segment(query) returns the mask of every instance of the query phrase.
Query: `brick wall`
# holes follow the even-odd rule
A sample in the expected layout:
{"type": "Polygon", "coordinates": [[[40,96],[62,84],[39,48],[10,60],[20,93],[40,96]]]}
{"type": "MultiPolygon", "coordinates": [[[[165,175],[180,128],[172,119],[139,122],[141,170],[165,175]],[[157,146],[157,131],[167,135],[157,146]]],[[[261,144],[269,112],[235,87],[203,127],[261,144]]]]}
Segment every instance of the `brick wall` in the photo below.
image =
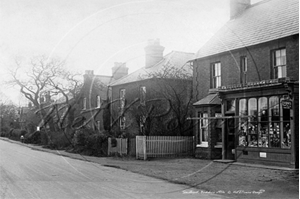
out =
{"type": "MultiPolygon", "coordinates": [[[[157,84],[158,80],[142,80],[126,84],[118,85],[112,87],[112,100],[116,100],[120,98],[120,93],[119,95],[121,89],[125,89],[126,106],[130,104],[140,97],[140,93],[139,90],[141,86],[146,86],[146,101],[149,100],[159,98],[161,99],[165,97],[161,94],[167,94],[162,92],[158,90],[161,89],[161,84],[157,84]]],[[[139,106],[140,102],[138,100],[131,108],[130,110],[125,113],[126,121],[126,125],[129,125],[127,131],[131,134],[139,134],[139,127],[137,121],[136,115],[134,115],[134,110],[139,106]]],[[[192,80],[169,80],[168,82],[175,88],[180,92],[184,92],[184,96],[186,97],[185,102],[192,97],[191,94],[192,80]]],[[[167,101],[164,100],[155,102],[155,109],[152,114],[158,113],[156,114],[160,114],[167,110],[168,106],[167,105],[167,101]]],[[[155,125],[160,125],[168,119],[168,116],[163,118],[157,118],[157,122],[161,123],[154,124],[150,129],[151,133],[155,132],[155,125]]],[[[119,113],[119,102],[117,102],[112,105],[112,111],[114,114],[114,119],[117,118],[117,114],[119,113]]],[[[117,130],[118,126],[117,124],[114,128],[114,130],[117,130]]]]}
{"type": "MultiPolygon", "coordinates": [[[[82,96],[80,101],[80,107],[79,105],[80,110],[83,110],[83,99],[86,98],[86,110],[90,110],[97,107],[97,96],[100,96],[101,98],[102,103],[107,100],[107,91],[108,87],[102,84],[100,87],[100,82],[101,80],[97,78],[98,77],[92,74],[85,74],[84,77],[84,84],[82,90],[82,96]]],[[[103,117],[103,111],[102,111],[90,122],[89,122],[88,126],[92,128],[96,127],[97,125],[97,121],[100,121],[100,130],[104,130],[103,117]]],[[[88,111],[81,114],[87,120],[88,120],[92,117],[95,112],[95,110],[91,111],[88,111]]]]}
{"type": "Polygon", "coordinates": [[[208,91],[210,87],[210,67],[211,63],[217,62],[221,62],[221,84],[225,85],[240,84],[240,56],[246,56],[248,60],[247,82],[252,82],[261,80],[272,79],[271,74],[272,51],[281,48],[285,47],[287,55],[287,76],[293,79],[299,80],[299,39],[298,35],[289,37],[245,48],[231,51],[200,59],[194,61],[194,76],[193,81],[194,95],[195,101],[203,98],[208,95],[208,91]]]}

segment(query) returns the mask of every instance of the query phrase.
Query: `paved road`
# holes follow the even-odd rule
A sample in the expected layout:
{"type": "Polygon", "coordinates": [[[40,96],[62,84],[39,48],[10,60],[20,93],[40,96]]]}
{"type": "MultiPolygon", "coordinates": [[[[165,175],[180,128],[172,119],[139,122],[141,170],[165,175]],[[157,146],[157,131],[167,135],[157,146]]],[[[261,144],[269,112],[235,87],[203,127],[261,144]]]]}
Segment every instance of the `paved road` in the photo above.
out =
{"type": "Polygon", "coordinates": [[[18,144],[0,140],[0,199],[17,198],[53,198],[57,199],[72,198],[142,198],[221,198],[221,196],[212,194],[201,193],[201,191],[193,190],[185,186],[175,184],[149,177],[114,168],[104,167],[98,164],[69,158],[50,153],[33,150],[25,146],[18,144]]]}

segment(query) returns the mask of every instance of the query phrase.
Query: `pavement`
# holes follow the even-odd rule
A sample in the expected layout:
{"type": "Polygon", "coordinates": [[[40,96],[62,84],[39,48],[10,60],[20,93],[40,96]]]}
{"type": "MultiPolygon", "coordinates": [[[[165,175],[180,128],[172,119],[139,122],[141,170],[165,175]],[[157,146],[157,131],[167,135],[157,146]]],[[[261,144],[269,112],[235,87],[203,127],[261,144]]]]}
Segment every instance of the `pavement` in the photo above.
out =
{"type": "Polygon", "coordinates": [[[202,192],[213,193],[219,194],[231,198],[299,198],[299,171],[296,169],[249,164],[243,164],[235,162],[230,162],[214,161],[191,158],[179,158],[173,159],[169,158],[165,159],[161,158],[146,160],[137,160],[133,157],[94,157],[71,153],[61,150],[52,150],[36,145],[26,144],[1,137],[0,139],[19,144],[29,147],[34,150],[38,150],[85,161],[97,163],[103,166],[112,167],[129,171],[169,181],[169,182],[188,185],[190,188],[187,194],[198,194],[202,192]]]}

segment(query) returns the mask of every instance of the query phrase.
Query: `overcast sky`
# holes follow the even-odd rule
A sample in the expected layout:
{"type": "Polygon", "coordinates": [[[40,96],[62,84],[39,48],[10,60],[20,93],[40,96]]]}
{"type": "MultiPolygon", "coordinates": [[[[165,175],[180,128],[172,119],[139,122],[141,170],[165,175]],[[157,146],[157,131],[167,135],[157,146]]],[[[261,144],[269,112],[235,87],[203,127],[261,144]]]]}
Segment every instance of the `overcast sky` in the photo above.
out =
{"type": "MultiPolygon", "coordinates": [[[[229,20],[229,0],[42,0],[0,0],[0,73],[2,81],[7,76],[5,71],[14,65],[14,58],[19,57],[28,58],[39,55],[54,56],[65,60],[69,69],[84,73],[85,70],[94,70],[94,74],[105,75],[111,75],[111,70],[114,62],[126,62],[130,73],[144,66],[144,48],[147,44],[147,40],[159,38],[161,43],[165,48],[164,55],[174,50],[194,53],[219,29],[229,20]]],[[[22,101],[11,87],[10,91],[2,84],[0,88],[0,94],[14,97],[14,102],[22,101]]]]}

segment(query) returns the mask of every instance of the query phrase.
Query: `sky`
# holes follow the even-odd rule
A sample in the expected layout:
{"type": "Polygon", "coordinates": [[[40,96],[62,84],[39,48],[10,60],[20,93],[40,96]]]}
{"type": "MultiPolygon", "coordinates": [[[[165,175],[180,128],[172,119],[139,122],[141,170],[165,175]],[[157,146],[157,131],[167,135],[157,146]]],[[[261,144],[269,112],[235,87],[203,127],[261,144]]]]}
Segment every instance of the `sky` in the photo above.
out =
{"type": "Polygon", "coordinates": [[[7,70],[14,67],[16,59],[27,60],[35,56],[45,55],[49,58],[55,57],[65,61],[67,69],[84,74],[85,70],[93,70],[96,75],[111,75],[111,69],[115,62],[125,62],[130,73],[145,66],[145,53],[144,49],[149,39],[160,39],[160,44],[165,47],[164,56],[173,50],[196,53],[209,38],[229,20],[229,0],[49,0],[45,1],[37,0],[0,0],[0,98],[9,98],[15,103],[22,105],[27,103],[15,87],[7,87],[3,82],[8,79],[7,70]]]}

